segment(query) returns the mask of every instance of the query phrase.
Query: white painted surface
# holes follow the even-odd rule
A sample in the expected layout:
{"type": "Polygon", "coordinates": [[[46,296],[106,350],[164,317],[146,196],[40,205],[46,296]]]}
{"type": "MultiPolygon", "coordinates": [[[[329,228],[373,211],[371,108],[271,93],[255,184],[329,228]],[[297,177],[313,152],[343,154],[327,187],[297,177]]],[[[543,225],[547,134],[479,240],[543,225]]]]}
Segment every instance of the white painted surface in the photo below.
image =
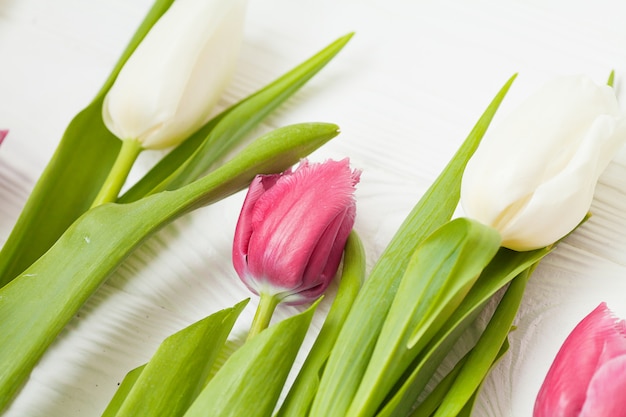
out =
{"type": "MultiPolygon", "coordinates": [[[[626,81],[626,3],[618,0],[583,1],[545,0],[420,0],[251,0],[239,69],[221,104],[228,105],[257,89],[346,32],[358,32],[344,51],[300,92],[272,116],[259,131],[303,121],[329,121],[341,125],[342,135],[312,155],[311,159],[351,157],[353,165],[364,170],[358,193],[357,229],[365,241],[370,268],[406,214],[443,167],[498,89],[514,72],[520,74],[502,108],[503,113],[553,75],[582,72],[603,83],[614,68],[620,101],[626,102],[623,86],[626,81]]],[[[11,417],[99,416],[127,370],[146,361],[165,336],[204,316],[249,296],[230,265],[230,248],[234,226],[243,197],[241,193],[223,202],[198,211],[165,228],[135,253],[77,315],[37,366],[28,382],[5,415],[11,417]]],[[[0,243],[6,239],[32,187],[52,153],[67,123],[94,95],[152,2],[148,0],[0,0],[0,127],[12,130],[0,148],[0,243]]],[[[601,178],[592,210],[595,215],[541,264],[531,281],[511,339],[512,349],[488,380],[475,415],[529,417],[536,392],[559,345],[576,323],[603,300],[619,315],[626,318],[626,151],[622,151],[601,178]]],[[[235,336],[241,337],[254,312],[252,302],[237,325],[235,336]]],[[[279,308],[277,319],[293,314],[294,308],[279,308]]],[[[140,160],[139,170],[146,168],[155,157],[147,156],[140,160]]],[[[319,328],[321,314],[312,327],[319,328]]]]}

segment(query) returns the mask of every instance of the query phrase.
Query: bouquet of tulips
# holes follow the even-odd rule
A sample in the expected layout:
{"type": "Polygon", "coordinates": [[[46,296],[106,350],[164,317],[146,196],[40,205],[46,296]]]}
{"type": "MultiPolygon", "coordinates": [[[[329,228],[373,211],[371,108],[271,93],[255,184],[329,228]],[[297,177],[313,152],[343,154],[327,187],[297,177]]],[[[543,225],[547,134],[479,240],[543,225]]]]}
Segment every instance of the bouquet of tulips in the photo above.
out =
{"type": "MultiPolygon", "coordinates": [[[[227,161],[222,162],[263,119],[302,86],[331,60],[350,39],[350,35],[340,38],[314,56],[240,102],[211,119],[211,111],[231,72],[242,36],[245,1],[157,0],[104,85],[93,101],[72,120],[51,160],[34,189],[0,254],[0,325],[3,336],[0,345],[0,409],[6,408],[40,358],[68,322],[95,291],[142,241],[169,222],[195,209],[222,199],[246,187],[257,173],[281,173],[339,133],[338,127],[330,123],[302,123],[274,130],[249,143],[227,161]],[[141,151],[166,148],[172,149],[150,171],[120,194],[134,160],[141,151]],[[172,59],[162,59],[166,50],[172,59]]],[[[217,335],[209,331],[211,340],[217,335]]]]}
{"type": "MultiPolygon", "coordinates": [[[[358,207],[354,195],[361,172],[350,167],[349,160],[313,162],[303,158],[340,132],[332,123],[304,123],[280,128],[259,137],[222,162],[261,121],[321,69],[343,48],[352,35],[345,35],[281,77],[213,118],[210,113],[235,63],[243,25],[244,0],[157,0],[97,97],[69,125],[55,155],[38,182],[0,256],[0,409],[7,407],[49,345],[92,294],[143,240],[177,217],[249,187],[235,231],[232,252],[233,267],[243,282],[258,297],[257,312],[246,341],[232,353],[225,346],[232,328],[248,299],[211,315],[166,338],[148,362],[129,372],[102,416],[469,416],[481,384],[492,366],[507,350],[507,339],[531,273],[538,263],[587,217],[597,179],[626,138],[626,120],[620,110],[611,85],[597,85],[584,76],[562,77],[548,84],[507,117],[489,127],[514,78],[507,80],[452,159],[408,216],[370,272],[366,271],[363,246],[353,226],[358,207]],[[336,275],[341,281],[324,324],[291,386],[286,385],[318,301],[336,275]],[[466,329],[482,314],[490,317],[480,336],[441,380],[434,376],[466,329]],[[129,172],[140,151],[171,149],[146,175],[122,193],[129,172]],[[311,305],[301,313],[270,326],[273,311],[279,303],[311,305]],[[40,216],[44,208],[54,223],[40,216]]],[[[608,339],[616,354],[596,353],[611,367],[584,371],[594,398],[584,404],[597,416],[614,416],[615,406],[598,415],[598,404],[614,401],[596,388],[623,369],[624,325],[621,321],[608,339]]],[[[581,391],[563,389],[559,378],[573,342],[568,341],[548,376],[535,406],[536,416],[549,415],[565,403],[580,404],[581,391]]]]}

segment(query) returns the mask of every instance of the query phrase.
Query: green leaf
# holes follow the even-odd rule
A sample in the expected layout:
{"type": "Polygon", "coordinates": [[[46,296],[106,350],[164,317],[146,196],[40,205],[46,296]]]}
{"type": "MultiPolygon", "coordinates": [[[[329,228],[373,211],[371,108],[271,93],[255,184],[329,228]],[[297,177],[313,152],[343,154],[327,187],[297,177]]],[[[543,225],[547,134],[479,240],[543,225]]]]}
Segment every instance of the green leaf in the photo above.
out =
{"type": "Polygon", "coordinates": [[[410,367],[412,371],[395,391],[394,395],[387,403],[378,416],[406,415],[413,408],[418,397],[452,347],[463,333],[478,316],[492,296],[511,281],[515,277],[541,260],[551,249],[545,248],[527,252],[517,252],[502,247],[483,272],[467,295],[442,329],[432,339],[421,355],[417,357],[410,367]]]}
{"type": "Polygon", "coordinates": [[[310,415],[321,417],[344,417],[348,407],[362,377],[379,333],[410,257],[424,238],[450,219],[458,203],[459,198],[461,177],[466,164],[475,150],[507,92],[515,77],[513,75],[501,89],[485,111],[463,144],[443,171],[405,220],[377,262],[359,294],[334,347],[327,364],[310,415]]]}
{"type": "MultiPolygon", "coordinates": [[[[246,301],[231,308],[222,310],[181,330],[165,339],[143,370],[124,399],[123,404],[118,404],[116,400],[105,411],[102,417],[135,417],[150,409],[150,417],[175,417],[183,415],[204,387],[213,364],[224,344],[237,318],[247,303],[246,301]]],[[[126,391],[126,385],[121,389],[126,391]]]]}
{"type": "Polygon", "coordinates": [[[145,176],[120,198],[119,202],[130,202],[149,194],[165,189],[172,190],[188,183],[204,174],[213,164],[223,156],[272,111],[292,95],[327,64],[346,44],[353,35],[349,34],[336,40],[318,53],[257,92],[228,109],[206,125],[166,156],[145,176]]]}
{"type": "MultiPolygon", "coordinates": [[[[435,387],[428,395],[424,401],[420,403],[419,407],[414,410],[410,415],[410,417],[431,417],[443,400],[446,394],[454,382],[456,376],[460,373],[462,366],[467,361],[467,354],[457,362],[453,368],[435,387]]],[[[380,413],[376,416],[379,417],[380,413]]]]}
{"type": "MultiPolygon", "coordinates": [[[[92,103],[75,117],[69,125],[57,150],[38,182],[12,232],[0,253],[0,286],[5,285],[42,255],[75,220],[89,208],[106,178],[119,151],[121,143],[104,125],[101,114],[102,103],[105,95],[125,62],[152,26],[169,7],[174,0],[159,0],[154,5],[139,28],[106,82],[92,103]]],[[[351,34],[340,38],[302,64],[209,122],[186,141],[171,152],[121,198],[119,202],[131,202],[160,190],[177,188],[194,180],[242,139],[251,129],[302,86],[329,62],[351,38],[351,34]]]]}
{"type": "Polygon", "coordinates": [[[134,385],[141,375],[146,365],[144,364],[128,372],[122,381],[108,405],[101,417],[115,417],[132,389],[134,385]]]}
{"type": "Polygon", "coordinates": [[[334,301],[315,342],[276,417],[299,417],[306,416],[319,385],[319,381],[328,357],[340,330],[359,291],[365,276],[365,253],[362,243],[354,230],[350,235],[346,244],[343,261],[343,266],[340,285],[334,301]]]}
{"type": "Polygon", "coordinates": [[[463,408],[457,415],[456,417],[471,417],[473,406],[477,398],[477,392],[475,392],[470,399],[463,408]]]}
{"type": "Polygon", "coordinates": [[[135,34],[107,80],[93,102],[77,115],[69,124],[57,149],[34,188],[13,230],[0,252],[0,287],[4,286],[36,260],[50,247],[75,219],[88,210],[100,187],[104,181],[118,153],[121,142],[104,127],[101,115],[101,109],[103,98],[123,65],[152,26],[167,9],[174,0],[159,0],[154,4],[135,34]]]}
{"type": "MultiPolygon", "coordinates": [[[[441,403],[460,372],[463,366],[466,362],[468,358],[468,354],[467,354],[457,362],[453,368],[435,387],[426,398],[408,417],[431,417],[441,403]]],[[[508,341],[507,340],[503,343],[492,366],[508,351],[509,347],[508,341]]],[[[467,403],[468,409],[467,416],[469,416],[472,408],[475,397],[475,395],[467,403]]],[[[464,414],[460,412],[459,416],[464,414]]]]}
{"type": "Polygon", "coordinates": [[[411,258],[382,328],[376,345],[361,382],[346,416],[373,416],[396,383],[419,353],[428,343],[434,334],[441,329],[463,299],[483,270],[498,251],[501,241],[500,235],[496,230],[472,220],[460,218],[445,224],[426,239],[411,258]]]}
{"type": "Polygon", "coordinates": [[[506,339],[522,300],[530,272],[528,269],[513,280],[500,302],[489,323],[479,339],[476,345],[469,354],[466,362],[436,412],[435,417],[453,416],[459,413],[470,400],[483,381],[492,365],[496,360],[499,352],[506,339]]]}
{"type": "Polygon", "coordinates": [[[245,187],[257,173],[281,172],[338,134],[338,127],[332,124],[312,123],[289,126],[278,129],[254,141],[231,160],[210,174],[178,190],[159,193],[130,204],[106,204],[90,210],[75,222],[50,249],[20,276],[0,290],[0,317],[11,318],[0,321],[0,332],[3,338],[0,349],[0,410],[4,408],[21,385],[46,349],[88,298],[109,276],[127,256],[149,236],[174,219],[194,209],[217,201],[245,187]]]}
{"type": "Polygon", "coordinates": [[[305,336],[317,303],[304,312],[283,321],[263,331],[248,341],[228,359],[203,390],[184,416],[189,417],[211,416],[230,417],[261,417],[270,416],[274,409],[302,342],[305,336]]]}

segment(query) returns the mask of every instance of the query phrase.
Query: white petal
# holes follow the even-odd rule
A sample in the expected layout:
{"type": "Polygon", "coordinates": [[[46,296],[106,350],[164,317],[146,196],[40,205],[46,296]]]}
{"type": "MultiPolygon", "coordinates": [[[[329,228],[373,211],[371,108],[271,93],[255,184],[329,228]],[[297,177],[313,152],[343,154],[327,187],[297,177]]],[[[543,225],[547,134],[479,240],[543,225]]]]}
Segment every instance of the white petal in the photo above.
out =
{"type": "Polygon", "coordinates": [[[123,139],[132,138],[140,140],[146,148],[162,148],[170,146],[192,133],[206,121],[233,68],[238,52],[243,27],[245,0],[177,0],[155,25],[124,66],[106,98],[103,110],[103,117],[107,126],[114,134],[123,139]]]}
{"type": "Polygon", "coordinates": [[[558,240],[574,228],[587,212],[598,177],[626,136],[617,101],[611,87],[594,85],[588,78],[576,76],[557,79],[522,104],[519,108],[486,134],[482,144],[470,161],[464,174],[461,193],[462,205],[467,215],[500,230],[507,247],[522,250],[544,246],[558,240]]]}

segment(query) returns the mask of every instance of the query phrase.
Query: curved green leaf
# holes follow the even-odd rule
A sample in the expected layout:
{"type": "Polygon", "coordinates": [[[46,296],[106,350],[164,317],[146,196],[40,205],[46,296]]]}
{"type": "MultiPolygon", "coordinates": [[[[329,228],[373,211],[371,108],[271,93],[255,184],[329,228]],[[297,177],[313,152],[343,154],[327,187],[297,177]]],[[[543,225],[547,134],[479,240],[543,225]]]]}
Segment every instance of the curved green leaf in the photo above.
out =
{"type": "MultiPolygon", "coordinates": [[[[141,368],[140,375],[132,379],[132,388],[128,389],[124,382],[119,388],[120,396],[112,400],[102,417],[135,417],[150,409],[150,417],[175,417],[182,416],[204,387],[211,367],[222,348],[237,318],[247,303],[247,300],[230,308],[219,311],[179,331],[165,339],[147,364],[141,368]],[[123,396],[123,402],[119,399],[123,396]]],[[[131,371],[131,375],[135,375],[136,371],[131,371]]]]}
{"type": "Polygon", "coordinates": [[[128,372],[122,381],[101,417],[114,417],[123,404],[128,395],[132,389],[136,381],[138,380],[146,365],[144,364],[128,372]]]}
{"type": "Polygon", "coordinates": [[[468,356],[460,371],[436,412],[434,417],[444,417],[457,415],[470,401],[477,391],[498,356],[499,352],[505,341],[521,303],[530,273],[529,268],[512,281],[477,343],[468,356]]]}
{"type": "Polygon", "coordinates": [[[346,244],[343,261],[343,267],[340,285],[334,301],[314,344],[309,353],[276,417],[299,417],[306,416],[319,385],[319,380],[331,350],[337,338],[339,332],[360,289],[365,276],[365,253],[362,243],[357,234],[353,231],[350,235],[346,244]]]}
{"type": "Polygon", "coordinates": [[[421,351],[452,315],[481,273],[498,251],[501,241],[500,235],[496,230],[472,220],[460,218],[445,224],[424,240],[411,258],[379,335],[378,340],[366,370],[346,416],[374,416],[393,387],[421,351]]]}
{"type": "Polygon", "coordinates": [[[120,198],[118,202],[131,202],[154,192],[166,189],[170,190],[178,188],[198,178],[204,173],[277,107],[293,94],[318,72],[342,49],[353,35],[349,34],[336,40],[318,53],[257,92],[243,100],[216,117],[166,156],[149,172],[120,198]]]}
{"type": "Polygon", "coordinates": [[[362,377],[374,347],[379,332],[394,297],[401,278],[412,254],[426,236],[450,219],[458,203],[461,178],[465,165],[475,150],[507,92],[515,77],[511,77],[498,93],[487,108],[463,144],[437,179],[422,197],[403,223],[377,262],[365,283],[342,329],[327,363],[310,415],[318,417],[344,417],[348,407],[362,377]]]}
{"type": "Polygon", "coordinates": [[[106,204],[90,210],[73,223],[55,244],[20,276],[0,290],[0,333],[4,341],[0,344],[0,410],[4,408],[21,385],[43,353],[88,298],[109,276],[128,255],[150,235],[176,218],[194,209],[221,199],[245,187],[256,174],[281,172],[338,134],[338,127],[332,124],[312,123],[289,126],[275,130],[251,143],[234,158],[210,174],[178,190],[159,193],[130,204],[106,204]]]}
{"type": "MultiPolygon", "coordinates": [[[[33,191],[14,229],[0,252],[0,286],[5,285],[46,251],[72,222],[89,208],[110,170],[120,149],[120,142],[104,125],[101,115],[102,101],[123,65],[151,27],[171,4],[174,0],[159,0],[154,5],[139,28],[106,82],[92,103],[75,117],[68,127],[57,150],[33,191]]],[[[158,191],[178,188],[196,179],[216,161],[221,158],[264,118],[301,87],[330,61],[350,39],[352,33],[338,39],[308,60],[209,122],[165,157],[142,179],[120,198],[118,202],[131,202],[158,191]]]]}
{"type": "Polygon", "coordinates": [[[152,26],[169,7],[173,0],[158,0],[149,12],[135,34],[94,101],[76,116],[69,124],[57,149],[34,188],[13,230],[0,252],[0,287],[5,285],[42,255],[75,220],[88,209],[105,179],[115,159],[120,147],[120,141],[110,133],[103,123],[101,115],[102,100],[123,65],[152,26]]]}
{"type": "Polygon", "coordinates": [[[396,388],[393,397],[389,399],[383,410],[379,412],[378,417],[384,417],[398,415],[406,415],[414,406],[418,397],[452,347],[463,333],[478,316],[492,296],[499,290],[505,286],[515,277],[538,262],[551,251],[547,248],[527,252],[517,252],[502,247],[480,276],[470,291],[442,329],[432,339],[423,354],[419,355],[410,367],[411,371],[401,385],[396,388]]]}
{"type": "MultiPolygon", "coordinates": [[[[460,359],[454,367],[436,386],[421,404],[407,416],[409,417],[431,417],[449,390],[463,366],[467,362],[468,355],[466,355],[460,359]]],[[[507,352],[510,346],[507,339],[505,341],[502,345],[492,366],[507,352]]],[[[469,416],[473,403],[474,397],[467,402],[468,411],[464,410],[456,416],[458,417],[465,415],[469,416]]]]}
{"type": "Polygon", "coordinates": [[[208,416],[231,417],[263,417],[270,416],[276,405],[283,387],[306,333],[317,303],[304,312],[289,318],[263,331],[248,341],[231,356],[209,382],[202,392],[184,415],[186,417],[203,417],[208,416]]]}

